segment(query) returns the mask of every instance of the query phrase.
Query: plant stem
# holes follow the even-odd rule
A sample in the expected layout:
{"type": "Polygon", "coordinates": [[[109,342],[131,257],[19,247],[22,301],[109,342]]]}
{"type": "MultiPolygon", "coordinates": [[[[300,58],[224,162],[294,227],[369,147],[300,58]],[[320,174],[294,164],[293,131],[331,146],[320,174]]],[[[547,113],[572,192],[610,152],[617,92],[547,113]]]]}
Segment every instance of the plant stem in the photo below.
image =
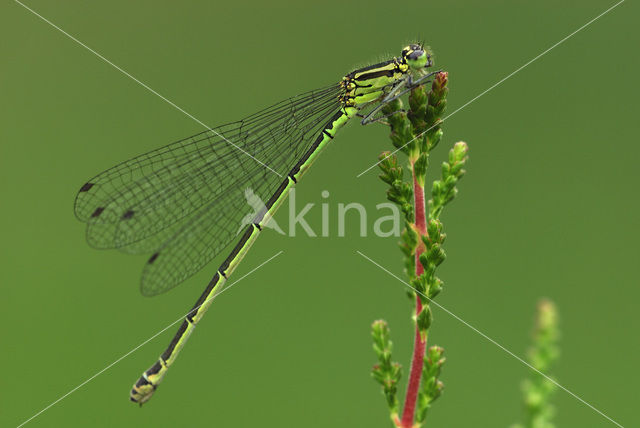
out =
{"type": "Polygon", "coordinates": [[[432,320],[429,302],[442,290],[443,282],[435,274],[436,268],[444,261],[446,254],[442,247],[445,237],[439,217],[443,207],[454,198],[457,192],[456,183],[464,174],[468,148],[464,142],[456,143],[450,152],[448,162],[442,163],[442,180],[435,180],[432,184],[432,199],[427,203],[425,199],[425,183],[430,151],[437,146],[442,136],[441,119],[446,103],[448,76],[446,72],[440,72],[434,77],[430,92],[423,85],[412,88],[408,99],[410,109],[406,111],[401,100],[397,98],[382,107],[385,121],[391,128],[390,138],[394,146],[407,155],[412,181],[405,181],[405,172],[394,153],[384,152],[380,155],[381,180],[388,185],[387,198],[401,209],[404,216],[404,228],[399,245],[404,257],[405,271],[415,292],[409,295],[415,299],[415,336],[406,395],[401,416],[396,394],[401,372],[399,363],[391,361],[391,344],[388,326],[381,320],[372,325],[373,346],[379,361],[372,369],[373,378],[380,383],[389,408],[391,420],[396,428],[421,428],[433,402],[441,395],[444,385],[439,378],[444,360],[442,348],[435,346],[427,349],[428,333],[432,320]]]}
{"type": "MultiPolygon", "coordinates": [[[[414,420],[416,404],[420,388],[425,354],[427,342],[427,338],[421,334],[418,324],[416,322],[415,333],[414,347],[405,403],[401,422],[401,426],[405,428],[411,428],[413,424],[414,420]]],[[[413,177],[415,224],[416,228],[422,236],[427,236],[426,219],[426,213],[424,187],[419,184],[414,173],[413,177]]],[[[417,278],[424,273],[424,268],[418,259],[424,250],[424,245],[421,243],[416,250],[415,258],[416,274],[417,278]]],[[[416,318],[422,310],[422,303],[420,297],[416,294],[416,318]]]]}

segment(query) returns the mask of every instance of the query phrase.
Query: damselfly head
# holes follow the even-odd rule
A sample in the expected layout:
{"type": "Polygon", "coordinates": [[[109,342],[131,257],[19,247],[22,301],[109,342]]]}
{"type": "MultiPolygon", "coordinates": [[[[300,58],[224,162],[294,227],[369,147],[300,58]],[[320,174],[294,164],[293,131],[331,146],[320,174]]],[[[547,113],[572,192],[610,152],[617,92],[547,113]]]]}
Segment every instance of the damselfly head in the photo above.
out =
{"type": "Polygon", "coordinates": [[[417,44],[410,44],[403,49],[402,53],[402,57],[403,61],[407,63],[411,68],[415,69],[419,69],[429,67],[433,65],[433,64],[430,52],[421,45],[417,44]]]}

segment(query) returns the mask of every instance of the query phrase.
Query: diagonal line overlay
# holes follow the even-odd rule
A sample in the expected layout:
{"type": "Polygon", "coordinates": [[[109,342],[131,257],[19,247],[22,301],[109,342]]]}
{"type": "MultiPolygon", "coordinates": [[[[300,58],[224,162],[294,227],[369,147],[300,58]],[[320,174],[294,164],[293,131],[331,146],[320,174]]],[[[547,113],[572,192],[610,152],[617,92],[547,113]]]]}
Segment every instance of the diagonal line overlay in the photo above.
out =
{"type": "Polygon", "coordinates": [[[240,147],[229,140],[210,126],[204,123],[144,83],[88,46],[41,15],[18,0],[13,0],[17,3],[48,24],[56,29],[60,32],[95,55],[99,58],[137,83],[173,107],[201,125],[207,130],[213,132],[242,153],[248,156],[267,169],[282,178],[282,175],[240,147]]]}
{"type": "Polygon", "coordinates": [[[221,291],[205,301],[200,305],[191,309],[186,313],[144,341],[106,366],[90,377],[69,391],[58,398],[26,420],[16,427],[20,428],[28,423],[76,391],[84,386],[109,369],[120,362],[157,337],[179,322],[184,320],[185,317],[194,310],[212,301],[235,285],[239,282],[259,269],[263,266],[283,253],[283,251],[280,251],[263,262],[243,276],[239,278],[221,291]]]}
{"type": "Polygon", "coordinates": [[[355,251],[360,255],[367,260],[417,293],[426,298],[429,302],[445,312],[499,348],[529,368],[545,378],[564,391],[576,399],[620,428],[624,428],[622,425],[562,385],[555,380],[539,370],[511,351],[457,315],[417,290],[402,279],[360,251],[355,251]]]}

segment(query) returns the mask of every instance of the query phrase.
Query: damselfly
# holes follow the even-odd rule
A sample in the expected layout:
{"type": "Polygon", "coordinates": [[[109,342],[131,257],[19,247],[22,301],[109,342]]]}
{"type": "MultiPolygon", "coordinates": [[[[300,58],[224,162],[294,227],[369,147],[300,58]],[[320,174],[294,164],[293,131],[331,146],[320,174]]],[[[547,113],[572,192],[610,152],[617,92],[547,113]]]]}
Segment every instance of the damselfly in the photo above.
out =
{"type": "Polygon", "coordinates": [[[144,268],[141,283],[141,294],[148,296],[160,294],[176,286],[201,269],[239,235],[237,242],[185,319],[168,347],[153,366],[144,372],[131,390],[130,400],[142,404],[149,400],[224,283],[246,253],[267,221],[325,146],[350,119],[361,116],[363,125],[380,119],[380,108],[413,88],[426,82],[436,72],[426,72],[432,64],[431,55],[421,45],[411,44],[403,49],[401,56],[350,72],[338,83],[284,100],[242,120],[211,129],[128,160],[99,174],[82,186],[75,200],[75,215],[87,225],[87,241],[96,248],[116,248],[128,253],[151,253],[144,268]],[[244,198],[245,189],[251,189],[254,194],[265,198],[264,206],[239,234],[238,227],[246,213],[244,198]]]}

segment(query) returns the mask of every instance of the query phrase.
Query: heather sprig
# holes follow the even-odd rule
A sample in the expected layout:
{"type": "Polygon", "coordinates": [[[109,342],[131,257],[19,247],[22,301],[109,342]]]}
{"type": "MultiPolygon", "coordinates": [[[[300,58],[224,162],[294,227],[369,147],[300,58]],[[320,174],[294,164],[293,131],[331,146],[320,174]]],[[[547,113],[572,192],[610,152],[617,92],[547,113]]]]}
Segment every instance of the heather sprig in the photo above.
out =
{"type": "Polygon", "coordinates": [[[443,282],[435,274],[438,266],[445,260],[446,256],[443,246],[446,237],[440,217],[443,209],[457,194],[457,183],[464,174],[468,148],[464,142],[456,143],[450,151],[448,160],[443,163],[440,176],[431,186],[431,198],[427,203],[425,197],[425,185],[431,152],[440,142],[443,134],[441,126],[448,90],[448,73],[440,72],[435,75],[429,92],[423,85],[413,88],[408,98],[409,110],[405,112],[403,103],[399,98],[385,105],[382,111],[390,128],[390,139],[396,150],[392,152],[383,152],[380,157],[381,180],[387,184],[387,199],[399,206],[404,218],[404,227],[399,245],[403,256],[406,276],[412,289],[410,296],[414,301],[415,342],[404,405],[401,415],[397,394],[398,384],[401,375],[400,364],[391,361],[391,343],[388,325],[383,321],[376,321],[372,327],[374,346],[378,361],[373,370],[373,376],[381,385],[395,426],[399,428],[414,428],[422,426],[433,403],[442,393],[444,385],[440,379],[441,370],[444,363],[443,348],[433,345],[427,350],[427,339],[433,320],[430,301],[442,291],[443,282]],[[396,152],[403,153],[407,158],[406,168],[398,158],[396,152]]]}

